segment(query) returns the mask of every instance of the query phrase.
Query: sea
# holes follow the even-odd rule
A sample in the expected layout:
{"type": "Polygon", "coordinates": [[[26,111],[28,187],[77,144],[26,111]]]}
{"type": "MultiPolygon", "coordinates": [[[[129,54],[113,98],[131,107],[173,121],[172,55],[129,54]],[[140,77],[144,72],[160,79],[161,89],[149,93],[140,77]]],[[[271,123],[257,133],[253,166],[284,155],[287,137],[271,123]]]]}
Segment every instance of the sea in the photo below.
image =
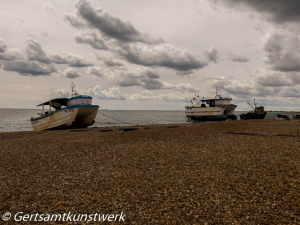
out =
{"type": "MultiPolygon", "coordinates": [[[[173,124],[186,123],[186,119],[184,110],[177,111],[167,110],[99,110],[95,122],[91,127],[101,127],[124,126],[146,125],[157,124],[173,124]]],[[[30,120],[31,117],[37,117],[40,112],[40,109],[10,109],[0,108],[0,132],[30,131],[32,131],[30,120]]],[[[281,113],[288,114],[294,116],[300,112],[268,112],[265,119],[275,118],[277,114],[281,113]]],[[[236,111],[235,115],[239,116],[241,114],[246,112],[243,111],[236,111]]]]}

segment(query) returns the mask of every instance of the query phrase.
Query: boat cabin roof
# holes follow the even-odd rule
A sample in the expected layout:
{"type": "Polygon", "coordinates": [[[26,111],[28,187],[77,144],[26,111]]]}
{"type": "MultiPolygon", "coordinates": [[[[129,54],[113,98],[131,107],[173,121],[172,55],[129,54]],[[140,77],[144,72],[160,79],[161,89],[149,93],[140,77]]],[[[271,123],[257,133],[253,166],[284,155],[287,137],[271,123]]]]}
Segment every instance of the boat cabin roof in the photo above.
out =
{"type": "Polygon", "coordinates": [[[53,99],[46,102],[42,103],[36,106],[49,105],[50,103],[51,101],[52,103],[55,102],[57,102],[61,104],[62,105],[66,105],[68,100],[68,98],[55,98],[57,99],[53,99]]]}
{"type": "Polygon", "coordinates": [[[221,98],[223,97],[219,98],[207,99],[201,99],[202,102],[216,101],[221,100],[232,100],[232,98],[221,98]]]}
{"type": "Polygon", "coordinates": [[[60,98],[52,99],[43,103],[42,103],[36,106],[49,105],[51,101],[53,103],[55,103],[56,102],[63,106],[66,106],[67,105],[67,101],[70,100],[76,99],[79,98],[87,98],[92,99],[92,97],[91,96],[83,95],[79,95],[74,97],[68,98],[60,98]]]}

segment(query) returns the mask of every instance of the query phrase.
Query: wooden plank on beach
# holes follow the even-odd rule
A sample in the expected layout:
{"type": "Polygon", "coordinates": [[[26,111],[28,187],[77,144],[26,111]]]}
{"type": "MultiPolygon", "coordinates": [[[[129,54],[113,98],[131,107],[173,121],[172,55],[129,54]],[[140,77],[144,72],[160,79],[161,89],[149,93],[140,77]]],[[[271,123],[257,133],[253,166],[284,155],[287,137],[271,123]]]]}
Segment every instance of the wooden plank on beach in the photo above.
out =
{"type": "Polygon", "coordinates": [[[181,126],[168,126],[170,127],[166,127],[169,128],[177,128],[181,126]]]}
{"type": "Polygon", "coordinates": [[[89,131],[91,130],[70,130],[70,132],[80,132],[89,131]]]}
{"type": "Polygon", "coordinates": [[[101,132],[106,132],[113,131],[113,129],[106,129],[102,130],[98,130],[101,132]]]}
{"type": "Polygon", "coordinates": [[[121,128],[118,130],[129,131],[138,130],[138,128],[121,128]]]}
{"type": "Polygon", "coordinates": [[[239,135],[255,136],[277,136],[292,137],[297,137],[297,135],[282,134],[274,133],[253,133],[237,132],[226,132],[224,133],[239,135]]]}

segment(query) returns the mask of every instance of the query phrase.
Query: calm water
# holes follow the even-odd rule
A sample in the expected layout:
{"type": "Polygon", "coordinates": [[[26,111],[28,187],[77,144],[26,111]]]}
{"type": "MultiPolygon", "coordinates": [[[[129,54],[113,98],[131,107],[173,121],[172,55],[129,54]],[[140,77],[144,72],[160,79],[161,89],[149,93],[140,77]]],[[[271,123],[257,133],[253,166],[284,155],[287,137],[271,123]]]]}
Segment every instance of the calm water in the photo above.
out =
{"type": "MultiPolygon", "coordinates": [[[[156,110],[150,111],[131,110],[133,111],[125,110],[106,110],[104,111],[100,111],[98,112],[95,124],[91,127],[107,127],[114,126],[137,125],[160,124],[168,124],[185,123],[185,115],[184,111],[160,111],[156,110]]],[[[27,131],[32,131],[31,123],[29,121],[31,117],[37,117],[37,113],[41,111],[38,109],[0,109],[0,132],[27,131]]],[[[279,112],[268,112],[266,118],[274,118],[279,112]]],[[[298,113],[292,112],[284,112],[293,116],[298,113]]],[[[238,111],[234,114],[239,115],[243,113],[238,111]]]]}

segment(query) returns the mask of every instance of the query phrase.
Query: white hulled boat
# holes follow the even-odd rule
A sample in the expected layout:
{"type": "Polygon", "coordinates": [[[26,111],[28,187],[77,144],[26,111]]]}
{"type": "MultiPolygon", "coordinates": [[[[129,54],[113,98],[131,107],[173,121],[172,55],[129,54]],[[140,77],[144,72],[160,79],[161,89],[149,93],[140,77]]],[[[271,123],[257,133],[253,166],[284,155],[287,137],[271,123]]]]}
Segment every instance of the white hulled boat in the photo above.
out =
{"type": "Polygon", "coordinates": [[[185,112],[186,116],[188,119],[188,121],[220,121],[229,119],[236,120],[237,116],[233,114],[235,109],[238,105],[231,104],[232,98],[222,98],[219,94],[218,96],[217,92],[215,98],[209,99],[200,99],[199,96],[192,98],[190,106],[185,106],[185,112]]]}
{"type": "Polygon", "coordinates": [[[39,117],[31,118],[31,123],[34,131],[44,130],[49,129],[55,129],[78,128],[85,128],[93,124],[97,114],[99,106],[97,105],[92,105],[92,97],[85,95],[80,95],[76,93],[74,83],[72,86],[72,93],[71,98],[60,98],[52,99],[46,102],[42,103],[36,106],[42,106],[42,111],[39,117]],[[45,111],[45,106],[49,106],[48,111],[45,111]],[[54,110],[51,109],[54,108],[54,110]]]}

